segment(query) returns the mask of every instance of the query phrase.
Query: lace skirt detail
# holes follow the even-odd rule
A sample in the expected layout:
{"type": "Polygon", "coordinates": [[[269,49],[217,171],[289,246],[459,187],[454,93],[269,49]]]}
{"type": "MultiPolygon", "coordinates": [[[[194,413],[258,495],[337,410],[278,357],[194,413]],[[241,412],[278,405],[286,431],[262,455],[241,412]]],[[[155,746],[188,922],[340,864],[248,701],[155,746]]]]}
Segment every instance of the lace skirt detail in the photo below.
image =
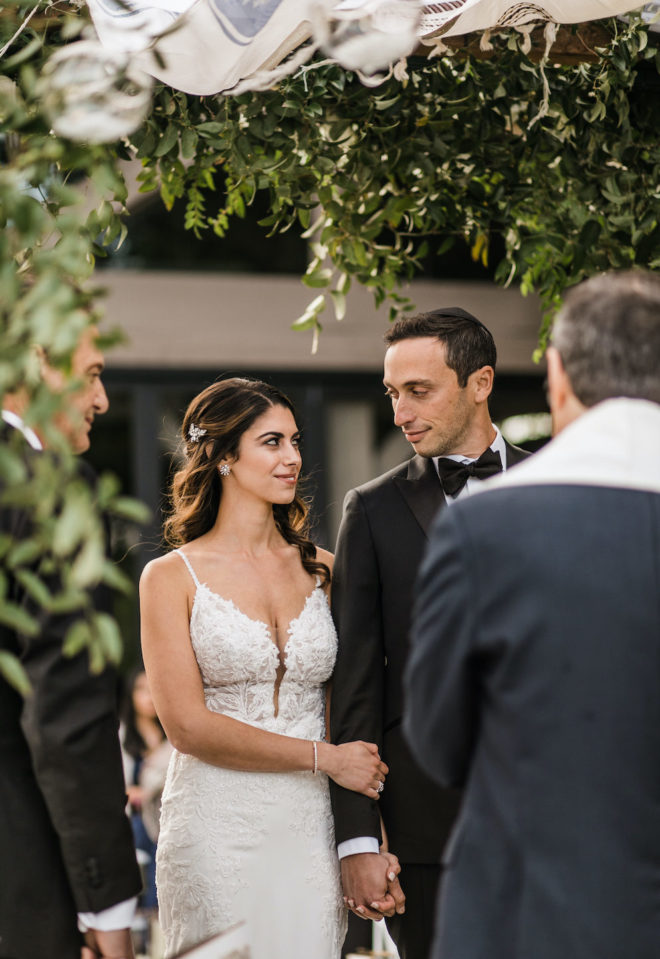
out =
{"type": "Polygon", "coordinates": [[[327,777],[306,772],[276,773],[239,772],[209,765],[189,756],[174,752],[163,795],[157,858],[157,880],[160,915],[168,957],[242,920],[247,920],[253,959],[339,959],[347,921],[342,900],[327,777]]]}

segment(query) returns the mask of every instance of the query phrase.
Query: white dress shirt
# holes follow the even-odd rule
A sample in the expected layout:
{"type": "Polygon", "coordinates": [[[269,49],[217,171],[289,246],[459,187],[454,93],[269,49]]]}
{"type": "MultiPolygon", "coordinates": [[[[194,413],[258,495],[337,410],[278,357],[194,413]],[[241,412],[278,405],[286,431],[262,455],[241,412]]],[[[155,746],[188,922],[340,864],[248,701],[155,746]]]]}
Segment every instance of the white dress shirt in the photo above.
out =
{"type": "Polygon", "coordinates": [[[35,432],[30,427],[26,426],[18,415],[6,409],[2,409],[2,418],[4,422],[21,432],[31,447],[36,450],[43,450],[42,444],[35,432]]]}

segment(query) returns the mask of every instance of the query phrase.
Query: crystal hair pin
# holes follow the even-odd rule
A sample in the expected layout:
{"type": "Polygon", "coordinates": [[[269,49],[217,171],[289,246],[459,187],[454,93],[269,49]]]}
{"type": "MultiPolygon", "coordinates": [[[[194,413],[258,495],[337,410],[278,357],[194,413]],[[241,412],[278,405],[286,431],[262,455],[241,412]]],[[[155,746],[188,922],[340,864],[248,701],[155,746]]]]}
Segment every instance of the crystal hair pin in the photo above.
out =
{"type": "Polygon", "coordinates": [[[190,442],[194,444],[198,442],[202,436],[207,435],[207,429],[199,427],[192,423],[189,427],[188,434],[190,442]]]}

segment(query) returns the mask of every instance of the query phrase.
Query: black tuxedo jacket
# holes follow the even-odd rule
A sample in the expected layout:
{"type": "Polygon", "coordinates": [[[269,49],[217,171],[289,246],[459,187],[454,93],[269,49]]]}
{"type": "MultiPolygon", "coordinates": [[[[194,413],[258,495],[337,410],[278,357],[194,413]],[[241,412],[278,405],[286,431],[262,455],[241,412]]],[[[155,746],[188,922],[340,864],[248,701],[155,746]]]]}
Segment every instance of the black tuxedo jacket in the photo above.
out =
{"type": "MultiPolygon", "coordinates": [[[[430,863],[439,862],[444,844],[457,813],[459,793],[435,785],[415,763],[402,736],[403,694],[402,679],[408,653],[408,640],[416,575],[427,544],[428,534],[435,513],[446,505],[433,462],[416,454],[411,460],[347,494],[337,545],[332,588],[332,608],[339,639],[338,655],[333,679],[330,714],[332,742],[340,743],[359,739],[377,743],[390,771],[379,803],[330,783],[337,843],[360,836],[380,836],[379,815],[381,811],[391,848],[403,862],[430,863]]],[[[507,468],[529,454],[507,444],[507,468]]]]}
{"type": "MultiPolygon", "coordinates": [[[[98,676],[90,676],[87,652],[70,658],[62,656],[62,641],[72,621],[71,616],[54,616],[35,610],[19,584],[10,577],[7,596],[39,618],[42,627],[37,638],[28,639],[4,624],[0,626],[0,649],[18,655],[31,681],[33,694],[25,700],[0,676],[0,913],[0,956],[4,959],[40,959],[51,955],[61,959],[80,959],[81,937],[77,929],[77,911],[97,912],[138,894],[141,886],[130,826],[125,813],[126,798],[120,752],[116,708],[117,685],[115,671],[108,669],[98,676]]],[[[0,532],[21,540],[29,536],[29,519],[21,510],[0,508],[0,532]]],[[[9,431],[4,429],[1,442],[7,442],[9,431]]],[[[46,455],[25,451],[28,462],[32,455],[46,455]]],[[[104,599],[96,595],[97,609],[104,599]]]]}

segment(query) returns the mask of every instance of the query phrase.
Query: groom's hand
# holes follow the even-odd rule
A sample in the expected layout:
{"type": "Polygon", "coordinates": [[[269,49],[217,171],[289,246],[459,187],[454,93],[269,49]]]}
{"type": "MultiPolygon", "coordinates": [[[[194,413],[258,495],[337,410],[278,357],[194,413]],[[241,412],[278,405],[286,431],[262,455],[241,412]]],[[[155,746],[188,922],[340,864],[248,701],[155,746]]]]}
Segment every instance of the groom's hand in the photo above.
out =
{"type": "Polygon", "coordinates": [[[132,942],[131,931],[126,929],[108,931],[94,930],[88,930],[84,937],[85,944],[81,950],[81,959],[135,959],[135,955],[132,942]]]}
{"type": "Polygon", "coordinates": [[[397,878],[400,869],[396,857],[383,853],[361,853],[341,858],[341,870],[345,904],[360,918],[377,920],[405,910],[405,899],[397,878]]]}
{"type": "Polygon", "coordinates": [[[399,914],[405,913],[405,896],[399,882],[399,876],[401,869],[398,858],[393,854],[385,851],[381,851],[381,857],[387,860],[387,878],[388,882],[387,886],[388,894],[385,900],[381,901],[375,901],[371,903],[372,908],[376,909],[384,915],[390,916],[395,912],[399,914]],[[394,904],[394,910],[390,909],[392,900],[394,904]]]}

